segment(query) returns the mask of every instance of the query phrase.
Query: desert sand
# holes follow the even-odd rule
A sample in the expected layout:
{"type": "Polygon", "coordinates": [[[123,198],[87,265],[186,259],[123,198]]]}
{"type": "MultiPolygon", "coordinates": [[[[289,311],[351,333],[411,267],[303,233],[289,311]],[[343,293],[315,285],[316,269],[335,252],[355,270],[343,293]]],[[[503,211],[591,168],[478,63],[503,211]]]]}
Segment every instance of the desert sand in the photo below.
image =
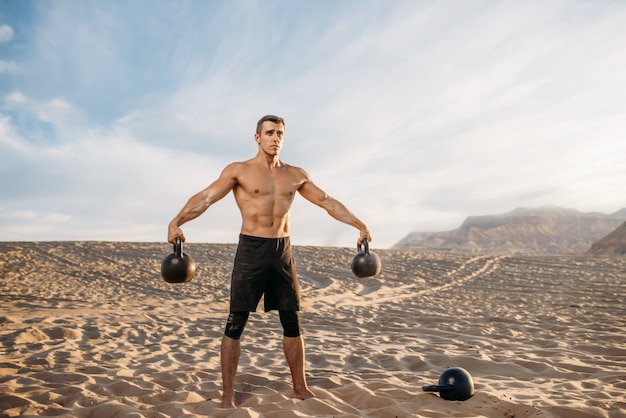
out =
{"type": "Polygon", "coordinates": [[[376,278],[358,279],[350,273],[349,263],[356,250],[348,248],[294,247],[304,303],[301,318],[306,343],[308,384],[317,397],[303,401],[290,399],[291,381],[281,347],[281,330],[277,313],[253,313],[242,338],[242,354],[235,387],[237,410],[220,409],[221,388],[219,346],[228,309],[228,288],[235,245],[188,243],[185,250],[199,264],[195,278],[187,284],[171,285],[160,279],[160,260],[172,250],[168,244],[97,242],[1,242],[0,277],[0,416],[129,417],[521,417],[626,417],[626,259],[585,256],[461,255],[375,249],[384,267],[376,278]],[[422,390],[422,385],[435,384],[445,367],[460,366],[471,372],[477,393],[467,401],[448,401],[422,390]]]}

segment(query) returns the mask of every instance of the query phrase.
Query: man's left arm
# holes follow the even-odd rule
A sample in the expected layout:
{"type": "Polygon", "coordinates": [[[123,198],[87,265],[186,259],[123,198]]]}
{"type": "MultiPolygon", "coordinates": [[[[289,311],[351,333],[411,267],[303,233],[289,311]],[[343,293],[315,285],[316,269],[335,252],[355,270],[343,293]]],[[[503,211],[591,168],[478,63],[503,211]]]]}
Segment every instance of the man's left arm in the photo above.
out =
{"type": "Polygon", "coordinates": [[[360,232],[360,236],[357,244],[361,245],[364,239],[371,241],[371,235],[366,225],[359,219],[343,204],[329,195],[313,183],[307,175],[307,178],[298,190],[303,197],[312,203],[326,210],[330,216],[337,220],[357,228],[360,232]]]}

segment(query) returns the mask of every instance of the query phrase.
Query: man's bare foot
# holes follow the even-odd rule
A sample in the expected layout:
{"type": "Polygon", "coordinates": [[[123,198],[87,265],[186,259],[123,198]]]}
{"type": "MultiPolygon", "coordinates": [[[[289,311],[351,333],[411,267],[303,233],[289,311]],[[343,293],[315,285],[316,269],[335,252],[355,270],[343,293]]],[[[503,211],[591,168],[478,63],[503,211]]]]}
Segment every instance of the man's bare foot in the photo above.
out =
{"type": "Polygon", "coordinates": [[[292,394],[291,397],[297,399],[304,400],[312,398],[316,396],[314,393],[307,388],[297,392],[295,390],[292,394]]]}
{"type": "Polygon", "coordinates": [[[234,401],[234,397],[232,396],[224,396],[222,400],[221,407],[222,408],[227,408],[232,409],[236,408],[234,401]]]}

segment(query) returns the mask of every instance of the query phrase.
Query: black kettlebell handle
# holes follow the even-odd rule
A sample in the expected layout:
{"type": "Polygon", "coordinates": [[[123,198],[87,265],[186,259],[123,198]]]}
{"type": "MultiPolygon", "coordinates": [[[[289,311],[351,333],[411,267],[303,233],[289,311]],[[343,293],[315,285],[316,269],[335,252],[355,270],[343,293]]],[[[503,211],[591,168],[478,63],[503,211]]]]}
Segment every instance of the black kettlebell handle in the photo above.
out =
{"type": "Polygon", "coordinates": [[[427,385],[423,386],[423,391],[432,392],[439,392],[445,390],[449,388],[449,385],[427,385]]]}
{"type": "Polygon", "coordinates": [[[182,258],[183,249],[182,246],[183,246],[181,238],[177,237],[175,240],[175,244],[173,245],[173,249],[176,254],[177,257],[182,258]]]}
{"type": "Polygon", "coordinates": [[[358,244],[357,247],[357,249],[360,253],[362,249],[362,245],[364,247],[364,251],[366,254],[370,254],[369,249],[368,241],[367,238],[364,238],[362,242],[362,244],[358,244]]]}

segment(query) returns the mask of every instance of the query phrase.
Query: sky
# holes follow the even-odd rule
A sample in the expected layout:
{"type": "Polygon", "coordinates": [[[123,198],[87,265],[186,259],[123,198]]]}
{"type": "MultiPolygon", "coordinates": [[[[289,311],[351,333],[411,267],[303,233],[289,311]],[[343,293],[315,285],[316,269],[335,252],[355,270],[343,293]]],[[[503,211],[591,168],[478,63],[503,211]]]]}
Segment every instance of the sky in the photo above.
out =
{"type": "MultiPolygon", "coordinates": [[[[304,168],[319,187],[341,202],[367,224],[373,237],[371,248],[389,248],[412,231],[443,231],[457,228],[467,216],[505,213],[519,207],[560,206],[586,212],[613,213],[626,206],[626,1],[365,0],[171,1],[133,0],[69,1],[1,0],[0,5],[0,241],[94,240],[167,242],[167,225],[191,196],[213,182],[227,164],[252,158],[258,150],[253,138],[258,118],[275,113],[287,121],[281,161],[304,168]]],[[[291,235],[294,245],[355,246],[359,231],[333,219],[323,210],[297,195],[291,214],[291,235]]],[[[183,227],[188,242],[235,243],[242,223],[232,193],[183,227]]]]}

